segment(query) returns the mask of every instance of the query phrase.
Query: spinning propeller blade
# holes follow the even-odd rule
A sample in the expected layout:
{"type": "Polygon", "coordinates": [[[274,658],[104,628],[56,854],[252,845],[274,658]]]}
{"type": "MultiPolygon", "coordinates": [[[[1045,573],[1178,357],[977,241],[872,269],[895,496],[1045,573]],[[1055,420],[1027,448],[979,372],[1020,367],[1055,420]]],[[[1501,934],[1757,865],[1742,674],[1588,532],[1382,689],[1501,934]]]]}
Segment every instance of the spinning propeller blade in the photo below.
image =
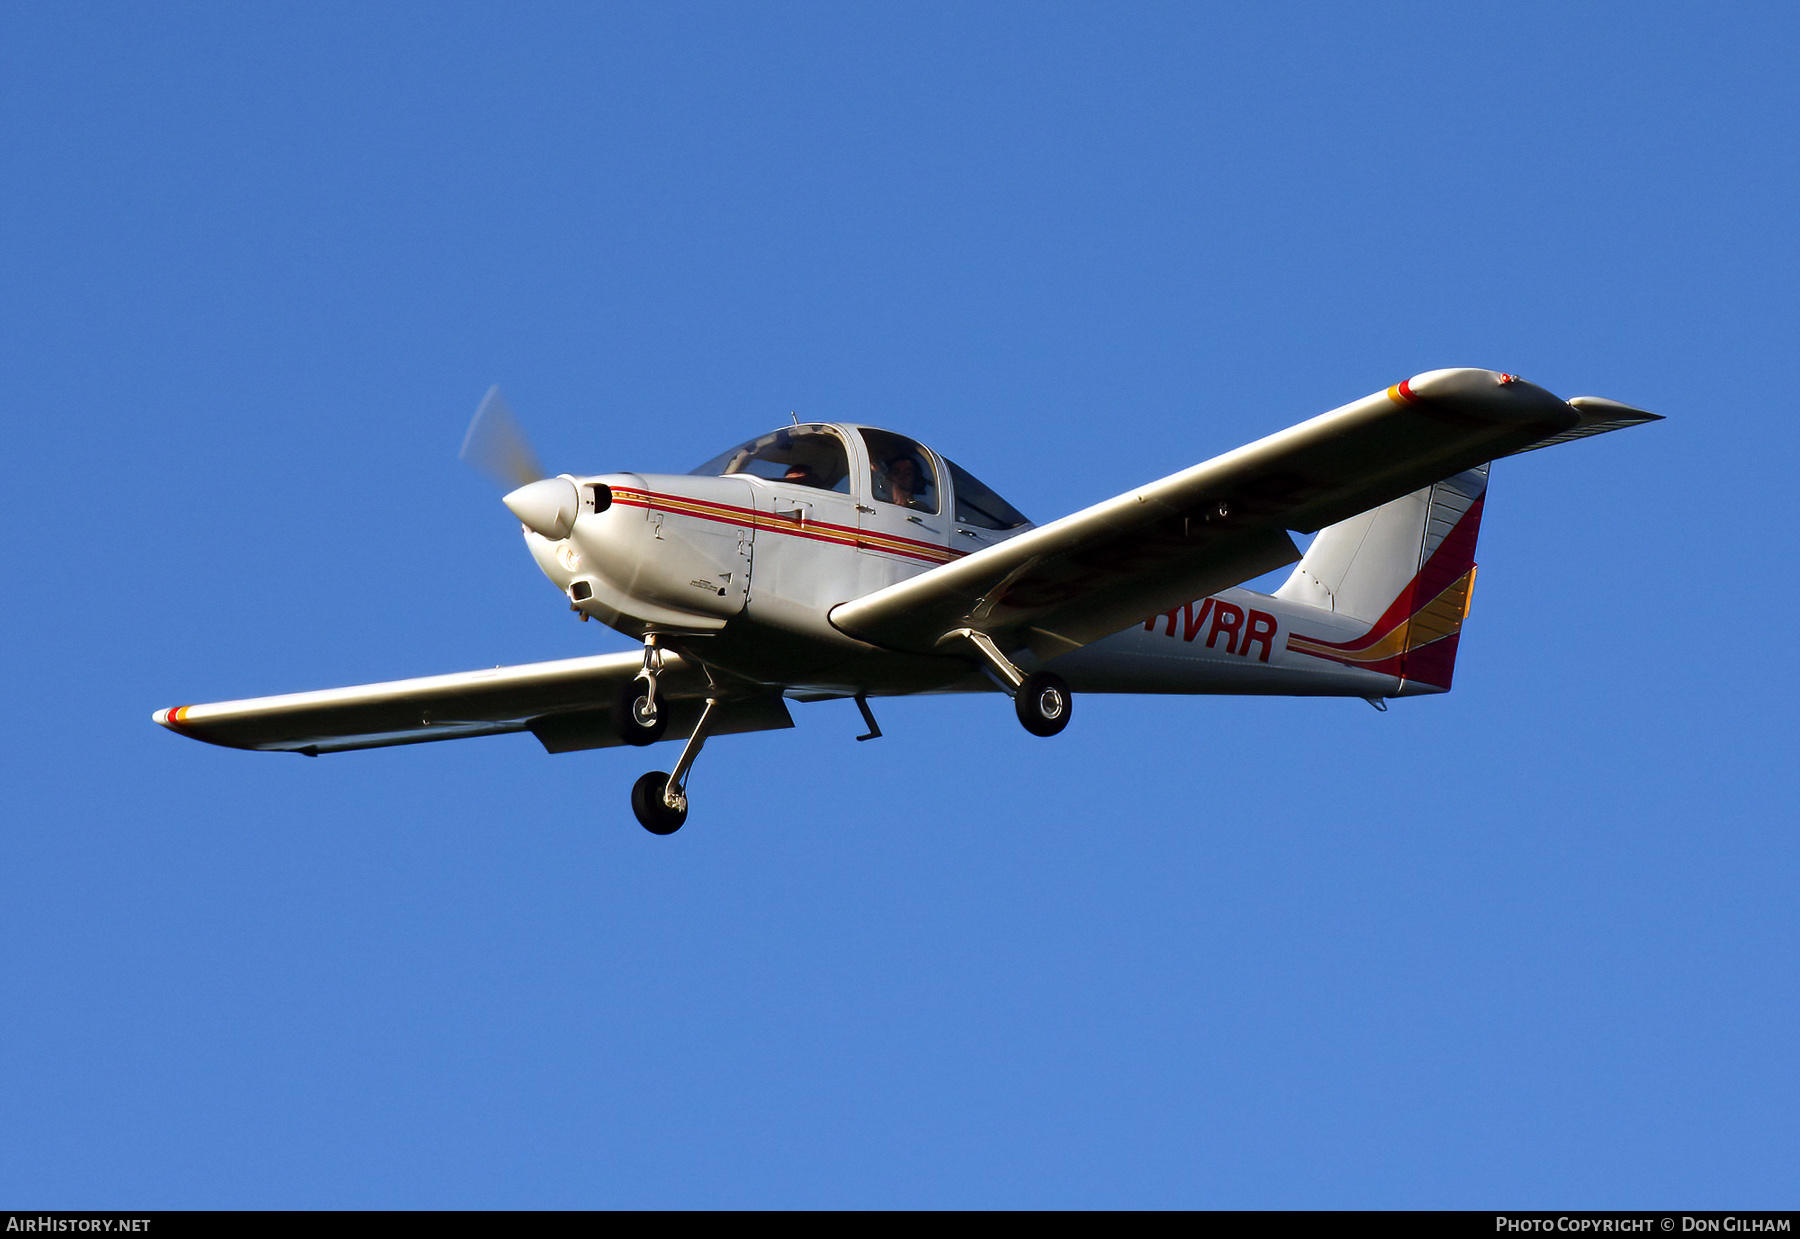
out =
{"type": "Polygon", "coordinates": [[[498,385],[490,388],[470,424],[458,457],[471,464],[508,492],[544,478],[545,473],[523,430],[517,421],[498,385]]]}

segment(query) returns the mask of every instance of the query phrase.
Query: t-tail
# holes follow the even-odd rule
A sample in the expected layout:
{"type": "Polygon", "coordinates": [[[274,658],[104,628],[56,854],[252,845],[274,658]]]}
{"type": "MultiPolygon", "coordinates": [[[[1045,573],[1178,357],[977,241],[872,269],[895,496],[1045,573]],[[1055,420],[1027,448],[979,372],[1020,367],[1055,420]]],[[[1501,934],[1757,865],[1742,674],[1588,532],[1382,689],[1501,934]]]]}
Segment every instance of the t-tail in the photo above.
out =
{"type": "Polygon", "coordinates": [[[1284,584],[1271,595],[1238,587],[1196,600],[1054,661],[1055,668],[1079,691],[1355,696],[1373,699],[1444,692],[1451,687],[1460,633],[1469,605],[1475,572],[1474,557],[1489,467],[1483,464],[1321,530],[1284,584]]]}
{"type": "MultiPolygon", "coordinates": [[[[1321,529],[1288,578],[1272,595],[1236,587],[1198,598],[1053,660],[1054,667],[1078,692],[1209,693],[1363,697],[1379,704],[1383,698],[1443,693],[1452,687],[1462,628],[1469,612],[1476,572],[1475,553],[1491,465],[1481,464],[1321,529]]],[[[1661,419],[1656,415],[1609,400],[1582,396],[1565,402],[1579,418],[1575,425],[1508,454],[1512,455],[1661,419]]],[[[1412,399],[1399,385],[1392,399],[1412,399]]]]}

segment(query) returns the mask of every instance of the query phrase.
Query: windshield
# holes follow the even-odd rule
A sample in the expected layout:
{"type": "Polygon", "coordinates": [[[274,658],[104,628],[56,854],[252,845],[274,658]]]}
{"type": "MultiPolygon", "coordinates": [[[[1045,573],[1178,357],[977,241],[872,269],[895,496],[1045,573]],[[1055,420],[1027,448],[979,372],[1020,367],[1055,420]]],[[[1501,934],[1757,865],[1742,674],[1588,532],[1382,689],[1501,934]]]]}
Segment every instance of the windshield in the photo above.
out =
{"type": "Polygon", "coordinates": [[[945,459],[953,481],[955,498],[955,519],[961,523],[992,530],[1010,530],[1029,523],[1026,517],[996,493],[954,462],[945,459]]]}
{"type": "Polygon", "coordinates": [[[850,487],[848,455],[843,439],[830,427],[803,425],[774,431],[734,447],[690,471],[690,475],[711,476],[742,474],[848,494],[850,487]]]}

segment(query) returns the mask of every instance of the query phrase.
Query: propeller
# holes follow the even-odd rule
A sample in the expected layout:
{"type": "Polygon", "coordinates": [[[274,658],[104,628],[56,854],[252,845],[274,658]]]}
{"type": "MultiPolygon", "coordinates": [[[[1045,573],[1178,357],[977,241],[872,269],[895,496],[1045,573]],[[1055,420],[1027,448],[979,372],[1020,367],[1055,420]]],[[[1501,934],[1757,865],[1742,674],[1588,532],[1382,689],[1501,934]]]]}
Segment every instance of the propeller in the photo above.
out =
{"type": "Polygon", "coordinates": [[[507,490],[501,501],[531,530],[554,541],[569,536],[579,509],[579,496],[572,481],[564,477],[548,478],[526,436],[497,384],[489,389],[470,424],[458,456],[507,490]]]}
{"type": "Polygon", "coordinates": [[[542,479],[546,476],[537,456],[499,387],[495,385],[489,389],[471,421],[458,456],[486,475],[505,490],[511,491],[542,479]]]}

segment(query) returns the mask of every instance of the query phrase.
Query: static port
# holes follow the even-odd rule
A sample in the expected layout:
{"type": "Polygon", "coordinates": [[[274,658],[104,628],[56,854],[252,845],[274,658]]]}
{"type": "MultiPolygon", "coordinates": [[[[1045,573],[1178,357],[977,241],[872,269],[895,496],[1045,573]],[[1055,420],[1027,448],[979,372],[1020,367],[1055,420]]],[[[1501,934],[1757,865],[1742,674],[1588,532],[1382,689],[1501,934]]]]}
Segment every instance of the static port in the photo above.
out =
{"type": "Polygon", "coordinates": [[[574,581],[570,588],[571,597],[578,602],[585,601],[591,598],[592,592],[590,584],[583,580],[574,581]]]}

